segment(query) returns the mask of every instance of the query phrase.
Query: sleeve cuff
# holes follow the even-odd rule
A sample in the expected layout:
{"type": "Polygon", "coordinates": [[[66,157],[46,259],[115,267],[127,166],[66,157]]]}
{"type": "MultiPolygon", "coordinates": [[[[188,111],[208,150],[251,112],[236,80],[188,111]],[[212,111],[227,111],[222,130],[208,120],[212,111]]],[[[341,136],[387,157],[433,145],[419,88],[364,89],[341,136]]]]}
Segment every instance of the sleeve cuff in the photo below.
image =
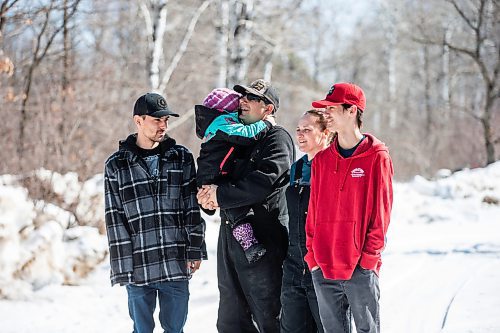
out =
{"type": "Polygon", "coordinates": [[[191,261],[192,260],[206,260],[208,259],[207,252],[199,249],[195,250],[188,250],[186,254],[187,258],[187,260],[191,261]]]}
{"type": "Polygon", "coordinates": [[[310,271],[313,267],[318,266],[317,262],[314,259],[314,255],[311,253],[309,252],[305,255],[304,260],[307,264],[309,268],[310,271]]]}
{"type": "Polygon", "coordinates": [[[364,253],[362,255],[359,263],[362,268],[371,270],[375,270],[380,259],[380,256],[375,255],[371,255],[364,253]]]}
{"type": "Polygon", "coordinates": [[[111,278],[111,282],[112,286],[116,284],[122,285],[120,286],[127,285],[133,283],[133,281],[132,272],[128,272],[126,273],[122,273],[116,274],[111,278]]]}
{"type": "Polygon", "coordinates": [[[200,206],[201,210],[207,214],[207,215],[211,216],[215,214],[216,210],[214,210],[206,209],[200,206]]]}

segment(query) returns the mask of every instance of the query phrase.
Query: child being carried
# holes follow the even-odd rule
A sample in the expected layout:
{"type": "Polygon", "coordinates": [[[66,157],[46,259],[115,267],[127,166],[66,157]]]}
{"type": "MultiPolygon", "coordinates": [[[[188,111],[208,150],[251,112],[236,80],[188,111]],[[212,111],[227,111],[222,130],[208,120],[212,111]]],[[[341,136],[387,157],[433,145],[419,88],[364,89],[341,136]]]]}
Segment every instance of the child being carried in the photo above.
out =
{"type": "MultiPolygon", "coordinates": [[[[239,120],[238,114],[240,94],[228,88],[216,88],[204,99],[203,104],[195,106],[196,135],[203,140],[198,160],[197,184],[199,188],[203,185],[212,184],[221,178],[230,175],[234,157],[237,150],[252,146],[265,136],[267,132],[274,124],[274,118],[271,116],[252,124],[246,125],[239,120]]],[[[232,234],[242,247],[249,263],[255,262],[264,256],[266,250],[263,245],[259,243],[254,234],[251,222],[254,213],[250,205],[226,210],[232,230],[232,234]]]]}

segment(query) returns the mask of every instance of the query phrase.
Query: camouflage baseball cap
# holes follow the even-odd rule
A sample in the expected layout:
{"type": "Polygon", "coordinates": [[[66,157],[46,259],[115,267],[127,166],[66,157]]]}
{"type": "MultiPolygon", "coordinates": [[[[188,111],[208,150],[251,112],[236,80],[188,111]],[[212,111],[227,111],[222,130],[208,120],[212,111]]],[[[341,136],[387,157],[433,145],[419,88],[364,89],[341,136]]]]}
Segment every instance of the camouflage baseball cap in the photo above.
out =
{"type": "Polygon", "coordinates": [[[250,93],[261,97],[265,99],[269,104],[273,104],[276,112],[279,108],[279,94],[276,88],[273,87],[270,82],[266,81],[262,79],[259,79],[252,82],[249,86],[239,85],[235,85],[233,88],[235,91],[243,95],[250,93]]]}

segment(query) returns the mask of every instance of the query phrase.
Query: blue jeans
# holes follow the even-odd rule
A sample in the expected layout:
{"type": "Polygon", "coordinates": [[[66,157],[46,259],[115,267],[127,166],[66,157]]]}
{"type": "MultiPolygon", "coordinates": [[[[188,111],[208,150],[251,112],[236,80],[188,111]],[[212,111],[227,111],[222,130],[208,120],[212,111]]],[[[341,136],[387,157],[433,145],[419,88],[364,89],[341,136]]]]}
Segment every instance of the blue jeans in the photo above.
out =
{"type": "Polygon", "coordinates": [[[158,294],[160,308],[159,319],[162,327],[165,333],[182,333],[187,318],[189,294],[187,279],[182,281],[170,281],[150,284],[145,286],[126,285],[128,297],[129,314],[134,323],[134,333],[152,333],[155,325],[153,316],[156,305],[156,298],[158,294]]]}

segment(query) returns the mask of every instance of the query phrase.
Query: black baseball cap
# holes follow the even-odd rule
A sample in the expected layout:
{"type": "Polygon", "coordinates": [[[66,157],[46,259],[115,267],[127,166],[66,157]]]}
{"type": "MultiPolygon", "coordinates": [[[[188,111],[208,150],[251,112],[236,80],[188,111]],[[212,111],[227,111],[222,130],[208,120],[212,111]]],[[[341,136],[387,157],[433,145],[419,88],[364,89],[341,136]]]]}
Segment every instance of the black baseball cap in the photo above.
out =
{"type": "Polygon", "coordinates": [[[170,116],[179,117],[179,114],[173,112],[169,109],[166,101],[164,97],[156,93],[147,93],[139,97],[135,103],[133,115],[147,115],[152,117],[159,118],[165,116],[170,116]]]}
{"type": "Polygon", "coordinates": [[[235,91],[243,95],[250,93],[261,97],[265,99],[270,103],[274,105],[275,111],[279,110],[279,94],[276,88],[273,87],[270,82],[266,81],[262,79],[259,79],[252,82],[249,86],[239,85],[235,85],[233,88],[235,91]]]}

